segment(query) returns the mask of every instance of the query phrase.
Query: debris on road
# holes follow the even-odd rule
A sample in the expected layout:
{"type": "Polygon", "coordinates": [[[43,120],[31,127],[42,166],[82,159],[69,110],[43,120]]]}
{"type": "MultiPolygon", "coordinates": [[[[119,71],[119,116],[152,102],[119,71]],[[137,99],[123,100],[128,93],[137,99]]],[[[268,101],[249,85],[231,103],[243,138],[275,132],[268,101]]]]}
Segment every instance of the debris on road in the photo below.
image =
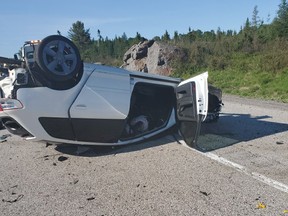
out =
{"type": "Polygon", "coordinates": [[[58,159],[58,161],[62,162],[68,159],[68,157],[63,156],[59,156],[58,159]]]}
{"type": "Polygon", "coordinates": [[[208,193],[204,191],[200,191],[200,193],[206,196],[208,196],[212,193],[208,193]]]}
{"type": "Polygon", "coordinates": [[[264,203],[260,202],[259,202],[257,206],[258,209],[262,209],[266,208],[266,205],[264,203]]]}
{"type": "Polygon", "coordinates": [[[87,201],[90,201],[95,199],[95,197],[91,197],[87,198],[87,201]]]}
{"type": "Polygon", "coordinates": [[[47,142],[46,144],[46,148],[53,145],[53,144],[47,142]]]}
{"type": "Polygon", "coordinates": [[[0,137],[0,142],[6,142],[8,137],[11,137],[11,134],[5,134],[0,137]]]}
{"type": "Polygon", "coordinates": [[[3,202],[11,203],[11,204],[16,202],[22,199],[24,196],[25,195],[22,194],[18,195],[19,196],[15,199],[9,200],[2,199],[2,203],[3,202]]]}
{"type": "Polygon", "coordinates": [[[79,181],[79,179],[74,179],[72,183],[70,184],[77,184],[79,181]]]}

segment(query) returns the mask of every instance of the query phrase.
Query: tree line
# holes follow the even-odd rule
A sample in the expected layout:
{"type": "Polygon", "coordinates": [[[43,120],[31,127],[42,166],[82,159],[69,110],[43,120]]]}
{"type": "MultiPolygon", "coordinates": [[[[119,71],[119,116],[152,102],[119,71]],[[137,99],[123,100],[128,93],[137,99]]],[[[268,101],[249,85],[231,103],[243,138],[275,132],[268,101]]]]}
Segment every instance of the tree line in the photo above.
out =
{"type": "MultiPolygon", "coordinates": [[[[175,62],[175,74],[182,76],[196,72],[203,69],[213,71],[231,70],[244,72],[251,71],[265,71],[275,73],[279,73],[288,68],[288,5],[286,0],[281,0],[276,16],[271,23],[266,24],[259,17],[258,7],[255,5],[251,18],[247,18],[244,24],[238,32],[230,30],[222,31],[219,27],[216,32],[213,30],[209,31],[193,30],[189,27],[188,32],[184,34],[179,34],[176,30],[172,36],[167,31],[161,36],[155,36],[153,40],[177,46],[183,49],[187,53],[187,58],[176,60],[181,62],[175,62]]],[[[91,38],[90,29],[85,29],[83,22],[77,20],[72,26],[68,32],[68,36],[78,47],[81,53],[82,59],[89,62],[101,62],[105,64],[119,66],[122,64],[122,59],[124,54],[132,45],[140,42],[146,40],[138,31],[135,37],[129,37],[124,33],[121,37],[116,36],[113,40],[101,35],[101,31],[98,29],[96,38],[91,38]]]]}

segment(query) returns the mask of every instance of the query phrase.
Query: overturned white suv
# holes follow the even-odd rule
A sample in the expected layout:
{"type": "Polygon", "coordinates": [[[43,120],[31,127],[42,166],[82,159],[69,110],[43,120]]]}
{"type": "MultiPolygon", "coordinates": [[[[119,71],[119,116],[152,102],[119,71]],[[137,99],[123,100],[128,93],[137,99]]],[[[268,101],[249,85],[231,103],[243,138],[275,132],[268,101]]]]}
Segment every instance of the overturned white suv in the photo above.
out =
{"type": "Polygon", "coordinates": [[[118,68],[82,62],[77,47],[68,39],[59,35],[51,35],[41,41],[29,42],[23,48],[23,53],[20,60],[1,58],[2,62],[6,61],[10,66],[8,71],[9,75],[3,76],[0,82],[1,91],[0,108],[0,117],[3,124],[9,132],[23,137],[28,140],[43,141],[53,143],[65,143],[91,145],[118,145],[139,142],[173,128],[178,128],[186,143],[195,148],[201,125],[208,113],[218,119],[221,106],[221,90],[210,86],[208,95],[207,72],[184,81],[180,79],[139,72],[133,72],[118,68]]]}

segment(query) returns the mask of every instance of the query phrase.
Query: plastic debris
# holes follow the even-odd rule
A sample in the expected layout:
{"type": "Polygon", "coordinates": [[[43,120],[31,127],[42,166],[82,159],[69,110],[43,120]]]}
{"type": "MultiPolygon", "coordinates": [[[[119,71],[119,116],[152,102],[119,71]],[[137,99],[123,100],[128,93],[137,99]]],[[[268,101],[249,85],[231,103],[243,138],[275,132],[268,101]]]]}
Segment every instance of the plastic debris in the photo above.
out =
{"type": "Polygon", "coordinates": [[[87,198],[87,201],[90,201],[95,199],[95,197],[91,197],[87,198]]]}
{"type": "Polygon", "coordinates": [[[53,144],[47,142],[46,144],[46,148],[53,145],[53,144]]]}
{"type": "Polygon", "coordinates": [[[266,205],[263,203],[259,202],[257,206],[258,209],[262,209],[266,208],[266,205]]]}
{"type": "Polygon", "coordinates": [[[6,142],[8,137],[11,137],[11,134],[5,134],[0,137],[0,142],[6,142]]]}
{"type": "Polygon", "coordinates": [[[200,191],[200,193],[206,196],[208,196],[212,193],[208,193],[204,191],[200,191]]]}
{"type": "Polygon", "coordinates": [[[64,156],[59,156],[58,159],[58,161],[62,161],[60,162],[67,160],[69,158],[64,156]]]}
{"type": "Polygon", "coordinates": [[[73,184],[76,184],[80,181],[78,179],[74,179],[73,182],[73,184]]]}
{"type": "Polygon", "coordinates": [[[25,195],[21,194],[20,195],[19,194],[17,198],[12,200],[8,200],[2,199],[2,202],[13,203],[14,203],[22,199],[24,196],[25,195]]]}

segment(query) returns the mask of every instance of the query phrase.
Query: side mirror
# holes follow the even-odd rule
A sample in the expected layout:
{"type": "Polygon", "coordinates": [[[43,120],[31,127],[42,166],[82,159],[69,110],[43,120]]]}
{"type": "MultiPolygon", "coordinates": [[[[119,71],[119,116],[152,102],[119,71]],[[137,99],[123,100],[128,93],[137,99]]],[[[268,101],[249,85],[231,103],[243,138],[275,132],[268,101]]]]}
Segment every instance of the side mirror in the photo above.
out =
{"type": "Polygon", "coordinates": [[[18,60],[18,55],[16,54],[14,54],[14,59],[17,60],[18,60]]]}

